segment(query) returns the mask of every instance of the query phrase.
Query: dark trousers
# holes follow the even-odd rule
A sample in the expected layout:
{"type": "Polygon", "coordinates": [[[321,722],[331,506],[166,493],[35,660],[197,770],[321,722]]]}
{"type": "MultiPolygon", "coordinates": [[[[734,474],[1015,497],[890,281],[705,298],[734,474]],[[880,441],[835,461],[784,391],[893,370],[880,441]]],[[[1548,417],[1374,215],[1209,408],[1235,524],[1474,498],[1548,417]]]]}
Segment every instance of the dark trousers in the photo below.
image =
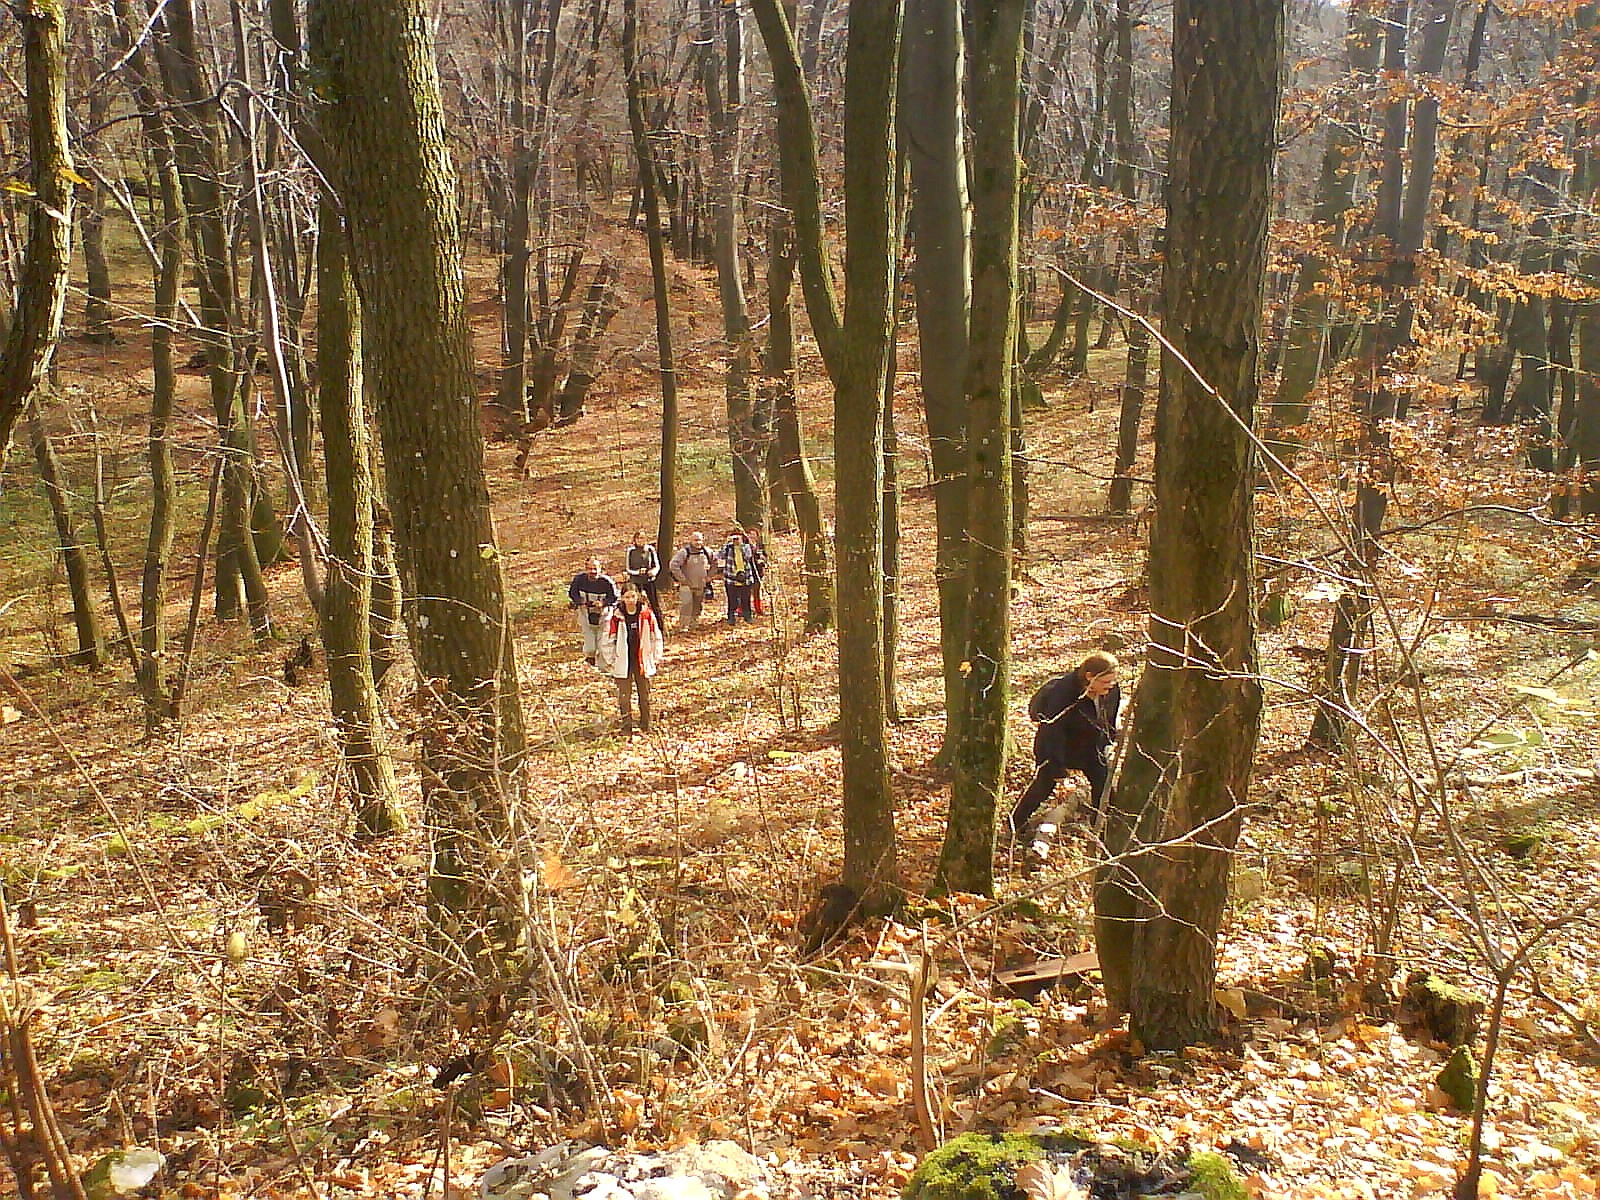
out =
{"type": "Polygon", "coordinates": [[[1067,763],[1051,757],[1036,758],[1034,777],[1013,810],[1009,821],[1013,832],[1020,832],[1040,809],[1052,798],[1057,784],[1071,771],[1078,771],[1085,775],[1091,786],[1091,809],[1097,817],[1103,810],[1109,775],[1109,767],[1097,757],[1067,763]]]}
{"type": "Polygon", "coordinates": [[[727,620],[730,625],[735,623],[738,617],[742,615],[745,620],[752,623],[754,619],[751,603],[751,585],[733,583],[725,580],[724,587],[727,598],[727,620]]]}
{"type": "Polygon", "coordinates": [[[650,732],[651,724],[650,698],[651,684],[650,678],[637,671],[630,676],[615,678],[619,716],[623,735],[630,736],[634,728],[632,705],[632,695],[636,692],[638,700],[639,728],[646,733],[650,732]]]}

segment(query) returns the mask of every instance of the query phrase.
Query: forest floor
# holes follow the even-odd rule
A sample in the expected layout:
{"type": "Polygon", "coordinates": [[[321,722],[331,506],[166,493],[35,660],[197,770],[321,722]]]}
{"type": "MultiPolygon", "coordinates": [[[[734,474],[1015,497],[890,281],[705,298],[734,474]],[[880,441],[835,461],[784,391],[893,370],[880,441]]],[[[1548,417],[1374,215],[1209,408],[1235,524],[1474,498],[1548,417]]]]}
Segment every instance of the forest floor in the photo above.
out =
{"type": "MultiPolygon", "coordinates": [[[[475,1051],[501,1015],[437,993],[426,969],[424,832],[353,843],[321,673],[288,687],[281,662],[313,627],[292,561],[272,568],[278,640],[258,647],[240,627],[202,626],[189,710],[180,725],[148,741],[125,662],[94,676],[53,666],[69,634],[47,520],[24,454],[13,453],[0,505],[1,865],[16,938],[18,988],[68,1140],[85,1164],[119,1145],[156,1146],[166,1157],[162,1195],[465,1196],[493,1160],[568,1136],[644,1147],[726,1136],[768,1159],[777,1178],[818,1197],[894,1197],[918,1159],[909,980],[924,951],[938,963],[926,1009],[926,1082],[942,1132],[1068,1128],[1148,1146],[1231,1147],[1255,1197],[1394,1197],[1444,1194],[1462,1162],[1469,1122],[1434,1086],[1449,1047],[1377,1001],[1421,968],[1491,996],[1486,956],[1538,941],[1510,985],[1488,1097],[1485,1195],[1592,1198],[1600,1171],[1600,934],[1596,927],[1596,530],[1533,521],[1548,483],[1521,468],[1517,439],[1429,406],[1407,427],[1376,641],[1361,690],[1368,729],[1347,755],[1304,749],[1337,581],[1281,564],[1327,554],[1334,541],[1289,481],[1260,493],[1261,560],[1294,609],[1261,639],[1266,715],[1252,803],[1219,952],[1221,1041],[1176,1055],[1136,1055],[1090,981],[1022,1003],[998,993],[996,971],[1089,948],[1093,834],[1069,825],[1040,870],[1002,863],[998,898],[921,899],[937,855],[949,780],[935,765],[943,718],[932,528],[910,329],[902,334],[903,568],[894,780],[902,869],[915,897],[897,921],[858,927],[814,962],[800,961],[796,927],[841,857],[833,637],[801,638],[797,539],[770,536],[769,616],[757,626],[670,634],[650,737],[618,738],[611,690],[582,660],[563,590],[590,551],[614,565],[634,528],[655,529],[658,409],[642,269],[629,265],[614,357],[579,425],[538,435],[530,480],[515,479],[506,443],[487,450],[530,737],[538,936],[551,959],[480,1071],[439,1089],[440,1069],[475,1051]],[[1392,958],[1373,957],[1376,930],[1389,930],[1392,958]]],[[[1102,646],[1137,664],[1144,635],[1142,524],[1104,515],[1123,353],[1116,338],[1083,379],[1057,382],[1030,421],[1031,549],[1015,607],[1017,744],[1029,744],[1021,702],[1041,681],[1102,646]]],[[[111,474],[112,544],[125,597],[136,597],[146,491],[139,454],[147,352],[133,329],[121,346],[62,345],[62,395],[96,401],[111,474]]],[[[680,527],[718,543],[732,513],[711,280],[682,267],[673,290],[684,336],[680,527]]],[[[182,527],[170,611],[181,622],[205,477],[202,379],[186,377],[182,527]]],[[[831,493],[828,388],[812,354],[801,389],[819,473],[831,493]]],[[[488,269],[475,264],[473,313],[485,391],[498,355],[488,269]]],[[[415,809],[414,730],[403,683],[393,689],[394,746],[415,809]]],[[[57,420],[76,481],[89,475],[83,404],[57,420]]],[[[1334,470],[1308,452],[1302,476],[1339,508],[1334,470]]],[[[1025,753],[1012,762],[1013,796],[1029,772],[1025,753]]]]}

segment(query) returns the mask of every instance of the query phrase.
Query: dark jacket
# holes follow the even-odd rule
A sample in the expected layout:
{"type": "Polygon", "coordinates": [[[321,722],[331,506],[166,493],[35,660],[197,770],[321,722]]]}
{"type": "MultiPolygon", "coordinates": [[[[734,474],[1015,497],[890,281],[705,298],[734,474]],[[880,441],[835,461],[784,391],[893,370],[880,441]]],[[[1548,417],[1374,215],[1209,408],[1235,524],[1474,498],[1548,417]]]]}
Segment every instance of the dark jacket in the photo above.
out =
{"type": "Polygon", "coordinates": [[[641,548],[632,546],[627,549],[626,567],[628,574],[635,582],[655,580],[660,573],[662,568],[660,559],[653,544],[641,548]]]}
{"type": "Polygon", "coordinates": [[[613,581],[606,575],[591,576],[585,571],[576,575],[569,586],[569,601],[572,608],[586,610],[590,624],[598,625],[603,611],[617,603],[618,595],[613,581]]]}
{"type": "Polygon", "coordinates": [[[1081,768],[1085,762],[1102,760],[1103,752],[1115,742],[1121,699],[1120,685],[1115,685],[1097,702],[1084,694],[1084,682],[1075,671],[1048,681],[1029,701],[1029,717],[1039,723],[1035,738],[1035,760],[1048,759],[1066,766],[1081,768]]]}

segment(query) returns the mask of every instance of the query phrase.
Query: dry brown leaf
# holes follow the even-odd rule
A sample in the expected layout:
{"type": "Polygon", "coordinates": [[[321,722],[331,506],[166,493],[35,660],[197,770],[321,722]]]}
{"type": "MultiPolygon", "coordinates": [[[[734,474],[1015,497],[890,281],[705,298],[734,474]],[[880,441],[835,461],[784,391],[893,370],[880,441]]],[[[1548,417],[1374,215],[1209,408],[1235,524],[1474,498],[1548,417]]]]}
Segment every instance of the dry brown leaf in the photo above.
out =
{"type": "Polygon", "coordinates": [[[552,849],[546,849],[541,856],[541,874],[544,885],[549,891],[560,891],[576,885],[579,881],[577,874],[566,866],[557,852],[552,849]]]}

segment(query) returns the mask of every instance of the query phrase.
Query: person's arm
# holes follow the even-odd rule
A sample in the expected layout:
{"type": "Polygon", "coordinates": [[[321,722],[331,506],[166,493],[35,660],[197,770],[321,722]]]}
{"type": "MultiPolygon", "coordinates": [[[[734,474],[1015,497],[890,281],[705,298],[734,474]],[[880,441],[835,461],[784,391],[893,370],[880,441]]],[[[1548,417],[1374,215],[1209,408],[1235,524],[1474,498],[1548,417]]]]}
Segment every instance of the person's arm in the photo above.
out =
{"type": "Polygon", "coordinates": [[[670,561],[669,570],[672,577],[679,585],[686,585],[687,581],[683,571],[687,557],[687,548],[679,550],[670,561]]]}
{"type": "Polygon", "coordinates": [[[577,608],[581,607],[583,602],[580,587],[581,576],[575,576],[569,586],[568,592],[569,602],[569,607],[573,608],[577,608]]]}
{"type": "Polygon", "coordinates": [[[608,576],[601,576],[604,587],[605,599],[604,603],[606,607],[611,607],[617,604],[619,597],[618,589],[614,580],[608,576]]]}

